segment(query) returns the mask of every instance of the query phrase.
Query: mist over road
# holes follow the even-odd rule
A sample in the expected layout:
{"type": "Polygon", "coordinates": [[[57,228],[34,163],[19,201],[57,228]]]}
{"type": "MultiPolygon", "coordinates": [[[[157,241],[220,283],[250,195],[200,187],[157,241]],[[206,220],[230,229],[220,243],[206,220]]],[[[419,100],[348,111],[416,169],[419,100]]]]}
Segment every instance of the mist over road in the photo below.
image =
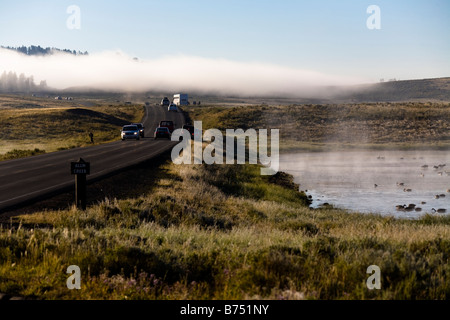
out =
{"type": "MultiPolygon", "coordinates": [[[[145,137],[139,141],[118,141],[93,147],[79,148],[50,153],[32,157],[5,161],[0,162],[0,214],[11,208],[40,199],[53,193],[74,187],[74,176],[70,174],[70,163],[82,158],[87,162],[91,162],[91,174],[87,176],[87,181],[98,178],[117,170],[136,164],[160,154],[173,147],[176,143],[166,140],[154,140],[153,136],[155,129],[161,120],[174,120],[176,129],[182,127],[185,121],[183,113],[168,112],[165,107],[157,106],[147,106],[143,121],[145,128],[145,137]]],[[[119,129],[116,135],[120,135],[119,129]]]]}

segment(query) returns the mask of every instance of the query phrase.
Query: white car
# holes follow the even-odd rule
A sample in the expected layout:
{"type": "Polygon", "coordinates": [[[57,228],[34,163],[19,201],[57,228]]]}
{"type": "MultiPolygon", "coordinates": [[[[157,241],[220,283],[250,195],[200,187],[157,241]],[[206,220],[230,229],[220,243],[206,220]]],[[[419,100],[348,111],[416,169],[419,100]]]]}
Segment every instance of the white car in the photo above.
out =
{"type": "Polygon", "coordinates": [[[139,140],[140,138],[140,132],[139,128],[135,125],[125,125],[127,126],[123,126],[121,133],[121,138],[123,142],[126,139],[134,139],[139,140]]]}
{"type": "Polygon", "coordinates": [[[178,108],[177,108],[176,104],[171,103],[168,108],[169,113],[171,111],[173,111],[178,112],[178,108]]]}

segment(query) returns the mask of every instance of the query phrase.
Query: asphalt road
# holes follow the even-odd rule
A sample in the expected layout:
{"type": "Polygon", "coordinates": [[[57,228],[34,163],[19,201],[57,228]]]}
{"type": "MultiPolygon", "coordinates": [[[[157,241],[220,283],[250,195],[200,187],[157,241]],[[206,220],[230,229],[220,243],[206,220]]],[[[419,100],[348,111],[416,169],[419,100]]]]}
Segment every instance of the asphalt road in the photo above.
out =
{"type": "MultiPolygon", "coordinates": [[[[91,164],[91,174],[87,176],[87,181],[98,178],[115,171],[149,159],[173,147],[177,143],[164,139],[153,140],[154,132],[160,120],[171,120],[175,122],[175,127],[180,129],[185,120],[182,112],[168,112],[167,107],[157,106],[146,106],[146,114],[142,121],[145,127],[145,137],[139,141],[132,140],[118,141],[96,146],[66,150],[37,156],[0,162],[0,214],[12,208],[41,199],[60,190],[65,190],[70,187],[74,187],[74,176],[70,174],[70,163],[82,158],[91,164]]],[[[121,135],[119,129],[117,135],[121,135]]]]}

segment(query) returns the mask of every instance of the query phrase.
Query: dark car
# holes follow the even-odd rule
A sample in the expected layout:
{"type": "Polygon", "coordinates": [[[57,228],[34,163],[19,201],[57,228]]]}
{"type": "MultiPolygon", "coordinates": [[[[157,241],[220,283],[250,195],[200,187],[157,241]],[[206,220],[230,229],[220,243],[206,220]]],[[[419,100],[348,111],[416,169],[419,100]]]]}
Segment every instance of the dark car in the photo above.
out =
{"type": "Polygon", "coordinates": [[[184,130],[182,131],[186,130],[190,133],[191,139],[194,139],[194,126],[192,125],[185,125],[187,124],[183,125],[182,129],[184,130]]]}
{"type": "Polygon", "coordinates": [[[134,125],[138,127],[140,135],[140,137],[144,138],[145,134],[145,128],[142,123],[133,123],[130,125],[134,125]]]}
{"type": "Polygon", "coordinates": [[[161,101],[161,106],[162,106],[166,107],[170,105],[170,100],[166,97],[164,97],[161,101]]]}
{"type": "Polygon", "coordinates": [[[178,108],[176,104],[172,103],[171,103],[168,108],[169,113],[171,111],[178,112],[178,108]]]}
{"type": "Polygon", "coordinates": [[[167,127],[159,127],[155,129],[154,139],[161,138],[166,138],[171,139],[171,133],[167,127]]]}
{"type": "Polygon", "coordinates": [[[169,130],[171,134],[174,130],[174,122],[170,120],[162,120],[164,121],[160,121],[159,127],[167,127],[169,130]]]}

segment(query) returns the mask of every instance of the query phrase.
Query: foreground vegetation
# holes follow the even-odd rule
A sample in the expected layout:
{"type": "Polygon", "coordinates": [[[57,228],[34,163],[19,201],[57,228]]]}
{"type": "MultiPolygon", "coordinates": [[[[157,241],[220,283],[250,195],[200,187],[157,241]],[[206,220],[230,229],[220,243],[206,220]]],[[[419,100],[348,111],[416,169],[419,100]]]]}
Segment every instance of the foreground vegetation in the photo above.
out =
{"type": "MultiPolygon", "coordinates": [[[[47,209],[13,218],[0,226],[0,292],[40,299],[450,299],[450,293],[450,217],[427,214],[416,220],[406,220],[376,215],[350,213],[332,208],[309,209],[307,195],[299,192],[290,175],[261,176],[258,165],[175,165],[170,161],[160,160],[111,178],[110,182],[100,186],[98,182],[89,186],[89,194],[106,194],[110,195],[129,190],[116,198],[112,196],[91,204],[85,212],[75,208],[47,209]],[[80,290],[70,290],[66,288],[67,268],[71,265],[78,265],[82,273],[80,290]],[[375,264],[381,269],[381,290],[368,290],[366,268],[375,264]],[[132,181],[140,181],[140,194],[133,194],[132,181]]],[[[252,107],[185,107],[191,119],[203,120],[203,128],[280,128],[282,148],[321,149],[343,143],[353,147],[418,146],[418,142],[437,147],[448,146],[449,105],[440,104],[415,104],[331,105],[310,105],[283,107],[256,106],[252,107]],[[364,126],[368,130],[359,135],[353,134],[364,126]]],[[[47,110],[36,130],[61,122],[61,116],[71,114],[68,125],[81,117],[87,117],[84,122],[105,125],[99,112],[121,119],[139,115],[140,109],[131,105],[127,116],[118,113],[128,109],[109,106],[102,111],[98,108],[81,114],[74,108],[47,110]]],[[[43,152],[34,142],[32,152],[43,152]]],[[[11,113],[6,121],[13,121],[15,113],[11,113]]],[[[61,135],[61,125],[54,128],[61,135]]],[[[27,119],[25,112],[20,120],[27,119]]]]}
{"type": "Polygon", "coordinates": [[[83,211],[72,208],[54,211],[49,210],[15,218],[0,228],[0,292],[42,299],[446,299],[450,298],[449,260],[450,252],[450,217],[424,215],[420,220],[401,220],[373,215],[350,214],[333,208],[309,209],[306,195],[298,192],[291,176],[280,173],[275,176],[261,176],[257,165],[229,165],[217,166],[175,165],[170,162],[163,163],[159,168],[148,168],[148,174],[158,172],[152,182],[152,188],[141,195],[124,199],[105,199],[83,211]],[[68,265],[78,265],[82,271],[81,290],[67,290],[68,265]],[[368,290],[366,268],[377,264],[381,270],[381,290],[368,290]]]}
{"type": "Polygon", "coordinates": [[[38,99],[28,100],[18,97],[0,96],[0,121],[2,128],[2,134],[0,138],[0,161],[67,149],[92,145],[89,136],[89,132],[94,133],[94,144],[105,143],[119,139],[119,129],[126,123],[141,121],[144,111],[141,105],[94,105],[90,107],[85,107],[71,101],[49,101],[49,99],[38,99]]]}
{"type": "Polygon", "coordinates": [[[191,107],[185,108],[190,114],[192,119],[203,121],[203,128],[234,129],[241,128],[246,129],[250,128],[259,129],[269,128],[280,129],[280,148],[284,151],[295,150],[303,150],[320,151],[332,149],[360,148],[377,149],[413,149],[421,148],[448,149],[450,145],[450,103],[423,103],[415,102],[397,103],[379,103],[335,104],[320,105],[312,104],[281,106],[267,106],[223,107],[219,106],[191,107]]]}

